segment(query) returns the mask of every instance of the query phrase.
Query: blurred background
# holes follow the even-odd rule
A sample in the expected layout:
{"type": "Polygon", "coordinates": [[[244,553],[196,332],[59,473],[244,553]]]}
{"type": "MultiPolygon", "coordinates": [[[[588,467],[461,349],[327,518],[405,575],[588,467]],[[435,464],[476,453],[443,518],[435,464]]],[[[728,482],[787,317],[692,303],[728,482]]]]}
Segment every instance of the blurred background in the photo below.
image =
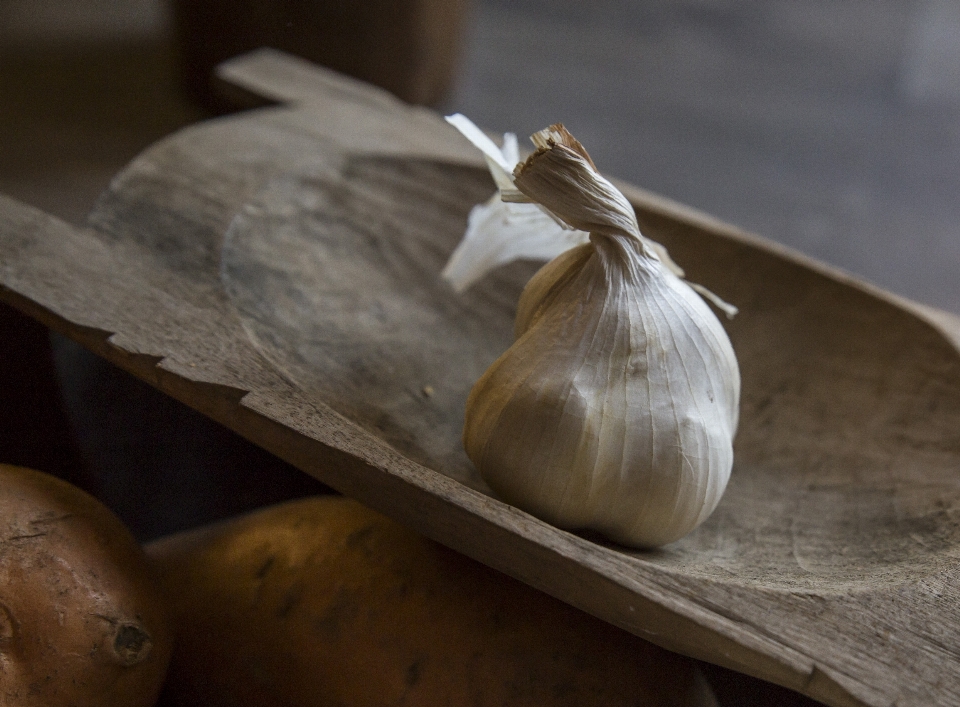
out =
{"type": "Polygon", "coordinates": [[[594,0],[479,0],[475,5],[462,67],[448,103],[491,129],[517,131],[521,136],[561,119],[587,147],[602,170],[844,268],[885,288],[960,313],[960,4],[954,0],[594,0]]]}
{"type": "MultiPolygon", "coordinates": [[[[217,90],[209,71],[222,59],[262,45],[279,47],[384,86],[406,100],[464,113],[489,130],[526,135],[560,120],[587,146],[601,170],[833,264],[907,297],[960,314],[960,3],[954,0],[358,0],[0,0],[0,191],[79,225],[116,172],[144,147],[185,125],[242,107],[217,90]]],[[[324,491],[322,486],[191,411],[6,308],[0,311],[0,338],[20,343],[3,347],[0,362],[13,384],[0,388],[0,425],[5,459],[57,472],[99,495],[144,540],[288,497],[324,491]]]]}

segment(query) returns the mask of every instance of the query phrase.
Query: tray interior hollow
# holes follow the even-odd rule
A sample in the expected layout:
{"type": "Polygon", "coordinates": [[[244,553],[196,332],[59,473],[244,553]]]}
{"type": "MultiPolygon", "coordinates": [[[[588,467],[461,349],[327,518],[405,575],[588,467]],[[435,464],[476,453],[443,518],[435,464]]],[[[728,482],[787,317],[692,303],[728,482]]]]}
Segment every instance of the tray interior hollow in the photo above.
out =
{"type": "MultiPolygon", "coordinates": [[[[792,259],[775,256],[745,240],[724,239],[654,212],[638,213],[645,234],[665,244],[693,281],[702,283],[741,309],[736,319],[726,322],[742,370],[743,397],[734,471],[726,495],[712,517],[692,535],[657,552],[629,552],[639,561],[728,582],[841,592],[862,583],[895,582],[934,570],[945,558],[957,556],[960,539],[960,355],[936,330],[898,306],[792,259]]],[[[494,187],[485,171],[438,162],[354,155],[331,161],[309,161],[266,181],[230,224],[222,247],[221,282],[257,349],[287,380],[420,463],[479,490],[487,491],[460,446],[464,404],[472,384],[511,342],[514,309],[523,285],[540,264],[524,262],[501,268],[463,295],[456,295],[438,275],[464,230],[469,209],[489,197],[494,187]]]]}

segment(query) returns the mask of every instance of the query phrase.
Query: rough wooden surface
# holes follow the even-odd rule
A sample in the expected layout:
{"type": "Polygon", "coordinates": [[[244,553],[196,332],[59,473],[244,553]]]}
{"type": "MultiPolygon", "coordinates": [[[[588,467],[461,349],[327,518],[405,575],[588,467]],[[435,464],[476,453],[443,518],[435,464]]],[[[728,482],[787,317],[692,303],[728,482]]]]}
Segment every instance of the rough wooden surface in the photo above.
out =
{"type": "Polygon", "coordinates": [[[960,326],[953,317],[896,299],[792,253],[636,189],[627,189],[647,234],[665,243],[690,276],[742,308],[729,328],[744,378],[743,411],[731,486],[715,515],[694,534],[658,553],[629,552],[553,528],[488,496],[459,453],[457,411],[471,381],[509,337],[513,297],[531,269],[516,265],[459,299],[435,280],[440,266],[461,233],[469,206],[493,190],[475,153],[438,116],[283,56],[261,51],[225,66],[223,76],[243,88],[288,104],[195,126],[156,144],[118,176],[82,231],[8,199],[0,202],[0,297],[332,485],[426,534],[660,645],[784,685],[832,705],[952,705],[960,700],[958,545],[960,532],[960,326]]]}

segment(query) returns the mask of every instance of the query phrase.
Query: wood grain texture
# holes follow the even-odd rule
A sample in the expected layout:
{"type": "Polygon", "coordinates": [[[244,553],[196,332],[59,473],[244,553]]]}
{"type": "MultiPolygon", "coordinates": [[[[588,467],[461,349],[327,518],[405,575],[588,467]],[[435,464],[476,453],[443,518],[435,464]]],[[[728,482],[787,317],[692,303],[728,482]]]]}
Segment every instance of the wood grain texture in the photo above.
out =
{"type": "Polygon", "coordinates": [[[911,304],[769,243],[637,189],[625,187],[647,235],[663,242],[690,276],[742,309],[728,328],[744,374],[743,407],[731,485],[713,517],[692,535],[658,552],[633,552],[555,529],[488,495],[459,450],[459,415],[471,382],[509,340],[513,302],[531,268],[513,265],[459,299],[437,280],[441,265],[461,234],[469,206],[493,191],[477,154],[436,115],[273,52],[257,52],[225,65],[223,78],[284,105],[193,126],[151,147],[118,176],[91,215],[89,229],[75,229],[11,200],[0,200],[0,297],[350,496],[456,549],[664,647],[775,682],[831,705],[951,705],[960,702],[960,658],[955,637],[960,626],[960,325],[949,315],[911,304]]]}

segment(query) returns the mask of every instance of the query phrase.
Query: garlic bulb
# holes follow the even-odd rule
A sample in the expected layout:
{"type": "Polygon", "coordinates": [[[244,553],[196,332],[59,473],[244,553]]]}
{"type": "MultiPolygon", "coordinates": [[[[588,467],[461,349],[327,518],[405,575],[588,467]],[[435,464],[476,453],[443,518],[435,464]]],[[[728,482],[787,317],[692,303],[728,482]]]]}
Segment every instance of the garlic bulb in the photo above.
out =
{"type": "Polygon", "coordinates": [[[740,376],[732,346],[720,323],[700,296],[660,257],[664,252],[641,235],[634,212],[624,195],[598,173],[583,147],[559,124],[533,135],[537,151],[514,171],[515,192],[502,190],[505,198],[531,200],[574,229],[590,233],[588,242],[567,250],[543,267],[530,281],[521,295],[515,325],[516,342],[481,376],[468,397],[463,439],[466,452],[490,487],[505,500],[561,528],[595,530],[620,543],[636,547],[656,547],[681,538],[708,517],[719,501],[731,473],[739,404],[740,376]]]}

